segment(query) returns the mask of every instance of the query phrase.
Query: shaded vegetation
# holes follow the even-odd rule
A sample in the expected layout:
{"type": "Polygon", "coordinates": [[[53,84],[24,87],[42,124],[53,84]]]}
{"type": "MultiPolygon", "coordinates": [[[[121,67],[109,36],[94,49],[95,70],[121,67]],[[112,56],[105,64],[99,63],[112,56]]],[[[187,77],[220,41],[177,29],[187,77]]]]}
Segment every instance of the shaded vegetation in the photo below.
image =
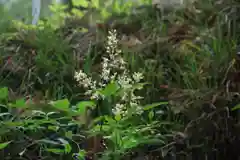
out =
{"type": "Polygon", "coordinates": [[[84,17],[72,16],[65,18],[65,23],[59,23],[57,27],[50,19],[42,22],[37,26],[27,26],[20,23],[11,21],[4,16],[0,22],[0,85],[1,117],[0,136],[0,158],[5,159],[58,159],[80,159],[84,157],[98,159],[167,159],[238,159],[239,137],[239,84],[240,80],[238,51],[239,31],[239,1],[198,0],[186,8],[182,8],[162,11],[149,5],[138,9],[133,13],[114,13],[109,17],[104,17],[101,22],[94,23],[88,21],[89,15],[84,17]]]}

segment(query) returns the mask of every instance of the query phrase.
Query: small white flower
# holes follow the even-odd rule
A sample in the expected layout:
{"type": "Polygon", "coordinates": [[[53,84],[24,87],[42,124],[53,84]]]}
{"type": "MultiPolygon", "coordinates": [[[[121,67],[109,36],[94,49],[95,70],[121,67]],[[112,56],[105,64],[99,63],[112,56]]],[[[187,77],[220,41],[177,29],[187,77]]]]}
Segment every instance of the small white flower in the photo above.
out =
{"type": "Polygon", "coordinates": [[[116,104],[114,108],[113,107],[112,111],[114,115],[118,115],[119,114],[124,116],[126,113],[126,109],[125,105],[121,104],[116,104]]]}
{"type": "Polygon", "coordinates": [[[112,74],[110,79],[113,80],[115,80],[117,76],[117,75],[116,71],[114,74],[113,72],[113,76],[112,74]]]}
{"type": "Polygon", "coordinates": [[[143,113],[143,109],[142,108],[139,104],[132,102],[130,102],[131,109],[132,108],[135,110],[136,114],[140,115],[141,114],[143,113]]]}
{"type": "Polygon", "coordinates": [[[136,101],[142,99],[144,98],[140,96],[137,96],[133,93],[131,93],[131,99],[132,101],[136,101]]]}
{"type": "Polygon", "coordinates": [[[134,81],[138,83],[139,82],[144,78],[142,73],[136,72],[133,74],[133,77],[134,81]]]}
{"type": "Polygon", "coordinates": [[[82,80],[83,79],[87,78],[87,76],[84,72],[83,73],[81,69],[79,72],[75,72],[75,74],[74,78],[78,81],[82,80]]]}
{"type": "Polygon", "coordinates": [[[79,85],[85,87],[83,88],[88,88],[93,85],[93,83],[91,77],[88,77],[81,69],[79,72],[75,72],[75,75],[74,78],[77,79],[75,80],[79,82],[79,85]]]}
{"type": "Polygon", "coordinates": [[[127,92],[124,92],[122,97],[121,100],[124,101],[128,101],[128,96],[129,96],[127,92]]]}
{"type": "Polygon", "coordinates": [[[94,92],[90,98],[92,100],[99,100],[101,97],[101,95],[96,92],[94,92]]]}
{"type": "Polygon", "coordinates": [[[110,69],[104,69],[102,72],[101,77],[103,80],[108,81],[109,81],[110,77],[109,78],[110,74],[110,69]]]}
{"type": "Polygon", "coordinates": [[[124,75],[120,77],[118,77],[118,82],[123,88],[128,89],[132,87],[131,82],[132,80],[125,75],[124,75]]]}
{"type": "Polygon", "coordinates": [[[103,60],[102,69],[101,78],[105,81],[109,81],[110,80],[110,76],[111,68],[109,66],[109,59],[104,57],[103,60]]]}
{"type": "Polygon", "coordinates": [[[139,105],[137,103],[131,102],[130,101],[130,106],[133,107],[137,107],[139,105]]]}
{"type": "Polygon", "coordinates": [[[92,95],[93,91],[91,90],[87,90],[85,93],[85,95],[92,95]]]}

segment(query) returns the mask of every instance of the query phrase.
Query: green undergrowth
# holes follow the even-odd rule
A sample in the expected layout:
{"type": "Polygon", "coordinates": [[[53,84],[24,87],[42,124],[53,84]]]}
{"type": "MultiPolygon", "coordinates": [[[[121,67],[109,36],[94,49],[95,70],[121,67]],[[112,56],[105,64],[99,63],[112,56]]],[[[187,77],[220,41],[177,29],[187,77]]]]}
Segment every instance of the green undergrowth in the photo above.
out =
{"type": "Polygon", "coordinates": [[[237,51],[239,32],[239,3],[234,1],[225,1],[220,3],[209,0],[200,0],[187,8],[161,11],[148,7],[141,9],[134,14],[113,13],[110,19],[114,19],[113,27],[104,32],[100,27],[94,34],[103,36],[103,43],[85,43],[86,35],[91,30],[81,29],[82,19],[74,17],[74,21],[67,21],[64,25],[58,26],[51,24],[50,20],[41,23],[37,26],[24,25],[18,22],[13,23],[5,15],[0,22],[0,84],[1,118],[0,141],[0,154],[3,159],[78,159],[92,156],[96,159],[112,159],[117,160],[129,158],[144,157],[151,159],[171,159],[176,156],[185,159],[229,159],[237,159],[238,153],[237,148],[239,144],[238,136],[239,80],[237,51]],[[116,43],[124,41],[123,36],[133,37],[141,42],[132,47],[120,46],[116,43]],[[89,45],[85,55],[80,55],[83,45],[89,45]],[[93,143],[90,137],[95,137],[93,143]]]}

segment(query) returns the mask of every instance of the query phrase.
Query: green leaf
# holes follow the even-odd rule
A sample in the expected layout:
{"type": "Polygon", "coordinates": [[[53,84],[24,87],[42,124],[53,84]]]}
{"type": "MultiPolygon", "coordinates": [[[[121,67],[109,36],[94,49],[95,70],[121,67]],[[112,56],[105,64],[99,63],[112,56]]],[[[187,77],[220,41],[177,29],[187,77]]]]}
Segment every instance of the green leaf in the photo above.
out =
{"type": "Polygon", "coordinates": [[[73,5],[76,6],[88,7],[88,1],[86,0],[72,0],[73,5]]]}
{"type": "Polygon", "coordinates": [[[165,144],[167,143],[163,140],[159,139],[155,139],[151,138],[153,139],[148,139],[144,140],[144,143],[151,144],[165,144]]]}
{"type": "Polygon", "coordinates": [[[0,88],[0,100],[6,100],[8,97],[9,91],[8,93],[8,88],[6,87],[2,87],[4,88],[0,88]]]}
{"type": "Polygon", "coordinates": [[[46,139],[40,139],[42,140],[38,140],[38,142],[42,143],[55,145],[59,145],[61,143],[58,143],[58,142],[46,139]]]}
{"type": "Polygon", "coordinates": [[[151,122],[154,116],[154,112],[152,110],[148,113],[148,117],[151,122]]]}
{"type": "Polygon", "coordinates": [[[106,9],[102,9],[100,12],[101,16],[105,19],[106,19],[111,15],[106,9]]]}
{"type": "Polygon", "coordinates": [[[86,154],[86,151],[85,150],[81,150],[76,154],[75,152],[74,156],[78,156],[76,157],[80,160],[83,160],[86,154]]]}
{"type": "Polygon", "coordinates": [[[65,152],[64,149],[52,148],[47,148],[46,151],[51,152],[57,154],[63,154],[65,152]]]}
{"type": "Polygon", "coordinates": [[[90,107],[94,109],[96,105],[97,104],[93,101],[82,101],[80,102],[76,105],[76,106],[79,113],[83,114],[87,113],[86,112],[87,107],[90,107]]]}
{"type": "Polygon", "coordinates": [[[86,57],[84,61],[83,68],[84,74],[85,72],[88,76],[90,74],[91,70],[92,67],[94,63],[95,57],[93,58],[91,54],[86,54],[86,57]]]}
{"type": "Polygon", "coordinates": [[[108,124],[112,124],[115,125],[116,123],[116,122],[113,118],[109,116],[106,116],[104,117],[108,124]]]}
{"type": "Polygon", "coordinates": [[[138,139],[137,141],[135,138],[129,138],[128,140],[124,140],[124,141],[123,145],[124,149],[130,149],[136,147],[138,145],[139,145],[138,139]]]}
{"type": "Polygon", "coordinates": [[[68,99],[64,99],[62,100],[54,101],[52,104],[53,107],[60,110],[64,111],[68,111],[69,109],[70,101],[69,103],[68,99]]]}
{"type": "Polygon", "coordinates": [[[121,9],[118,1],[114,1],[112,7],[113,11],[117,13],[120,13],[121,11],[121,9]]]}
{"type": "Polygon", "coordinates": [[[5,113],[0,113],[0,117],[11,115],[11,114],[7,112],[5,113]]]}
{"type": "Polygon", "coordinates": [[[109,84],[102,90],[100,92],[104,97],[108,97],[115,94],[120,88],[120,86],[115,82],[113,82],[109,84]]]}
{"type": "Polygon", "coordinates": [[[26,102],[24,98],[20,98],[22,99],[17,99],[15,103],[14,105],[13,103],[13,107],[18,108],[27,108],[28,106],[27,107],[26,102]]]}
{"type": "Polygon", "coordinates": [[[72,148],[68,141],[65,140],[61,138],[57,139],[64,145],[64,152],[66,153],[70,153],[72,149],[72,148]]]}
{"type": "Polygon", "coordinates": [[[60,129],[58,128],[60,127],[56,126],[49,125],[48,128],[48,129],[56,132],[60,129]]]}
{"type": "Polygon", "coordinates": [[[144,106],[144,110],[149,110],[156,107],[163,105],[167,105],[169,103],[167,102],[158,102],[160,103],[155,103],[147,105],[144,106]]]}
{"type": "Polygon", "coordinates": [[[5,125],[8,127],[19,127],[24,125],[24,122],[22,121],[14,122],[10,121],[6,121],[8,122],[4,122],[4,126],[5,125]]]}
{"type": "Polygon", "coordinates": [[[72,139],[73,138],[73,134],[72,131],[67,131],[65,134],[65,135],[68,139],[72,139]]]}
{"type": "Polygon", "coordinates": [[[240,109],[240,104],[238,104],[231,109],[233,111],[240,109]]]}
{"type": "Polygon", "coordinates": [[[116,122],[117,121],[120,121],[121,119],[121,115],[119,114],[118,113],[115,117],[116,122]]]}
{"type": "Polygon", "coordinates": [[[80,11],[79,10],[74,8],[74,9],[71,10],[72,13],[77,16],[82,17],[84,16],[84,12],[80,11]]]}
{"type": "Polygon", "coordinates": [[[64,145],[65,153],[70,153],[72,149],[71,145],[69,143],[64,145]]]}
{"type": "Polygon", "coordinates": [[[99,8],[100,6],[99,0],[94,0],[91,2],[94,8],[99,8]]]}
{"type": "Polygon", "coordinates": [[[10,142],[0,143],[0,150],[3,149],[9,145],[12,141],[8,141],[10,142]]]}

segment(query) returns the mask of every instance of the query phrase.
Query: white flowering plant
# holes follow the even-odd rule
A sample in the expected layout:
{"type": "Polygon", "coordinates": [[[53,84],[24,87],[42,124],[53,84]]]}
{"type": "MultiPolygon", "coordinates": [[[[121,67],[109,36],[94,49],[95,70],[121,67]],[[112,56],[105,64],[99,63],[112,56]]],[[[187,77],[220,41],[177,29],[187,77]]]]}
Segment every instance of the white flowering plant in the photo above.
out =
{"type": "MultiPolygon", "coordinates": [[[[104,135],[104,138],[110,141],[111,146],[108,153],[104,153],[105,156],[109,156],[109,154],[116,154],[118,155],[147,141],[152,138],[153,138],[151,133],[157,125],[157,121],[153,121],[154,113],[150,110],[155,107],[162,105],[167,103],[157,103],[145,106],[141,105],[140,101],[143,97],[135,95],[135,91],[143,88],[146,83],[144,83],[144,77],[142,73],[137,72],[131,73],[127,66],[127,62],[122,57],[122,51],[118,48],[117,30],[108,31],[108,35],[106,45],[106,52],[107,54],[102,57],[101,72],[98,78],[92,77],[81,70],[75,73],[75,78],[81,88],[86,89],[85,95],[89,96],[91,100],[95,101],[99,108],[101,113],[106,110],[108,114],[101,114],[97,119],[103,122],[101,126],[95,123],[97,120],[92,122],[92,127],[90,131],[91,135],[98,134],[104,135]],[[143,111],[150,111],[148,115],[149,122],[144,121],[142,117],[143,111]]],[[[162,135],[156,139],[163,144],[162,135]]]]}
{"type": "Polygon", "coordinates": [[[135,89],[141,89],[145,83],[141,83],[144,77],[142,73],[133,73],[133,75],[130,75],[130,71],[127,68],[126,62],[124,60],[121,56],[121,51],[118,47],[118,42],[116,29],[112,31],[109,31],[109,35],[107,38],[106,51],[107,55],[102,57],[102,67],[101,73],[98,79],[98,81],[89,76],[82,70],[75,73],[75,79],[79,82],[79,86],[83,87],[87,91],[84,93],[93,100],[104,100],[114,95],[114,99],[116,103],[114,105],[111,109],[112,113],[116,116],[120,116],[122,117],[126,116],[128,110],[132,110],[131,114],[142,114],[143,110],[139,105],[139,100],[143,97],[136,96],[134,93],[135,89]]]}

